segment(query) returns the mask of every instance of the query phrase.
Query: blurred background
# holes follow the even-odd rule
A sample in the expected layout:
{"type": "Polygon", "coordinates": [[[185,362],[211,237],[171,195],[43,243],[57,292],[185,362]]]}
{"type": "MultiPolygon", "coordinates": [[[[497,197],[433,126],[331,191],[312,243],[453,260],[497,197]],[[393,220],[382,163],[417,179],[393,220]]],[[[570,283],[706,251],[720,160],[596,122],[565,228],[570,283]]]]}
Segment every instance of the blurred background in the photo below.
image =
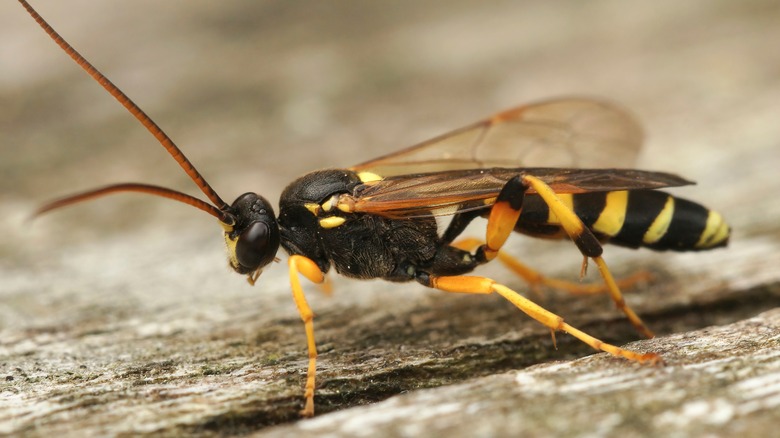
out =
{"type": "MultiPolygon", "coordinates": [[[[489,5],[452,1],[372,3],[246,2],[171,1],[167,2],[34,2],[41,12],[79,50],[146,110],[176,141],[226,199],[247,190],[259,190],[274,199],[291,178],[314,168],[349,165],[455,128],[502,109],[537,99],[569,94],[603,96],[628,106],[644,121],[649,141],[640,166],[680,172],[699,181],[735,147],[753,149],[766,106],[775,100],[778,60],[776,19],[780,13],[776,1],[753,1],[735,3],[726,1],[659,2],[626,5],[622,2],[493,2],[489,5]],[[721,126],[747,113],[757,126],[721,126]],[[708,143],[707,154],[685,152],[696,149],[692,142],[708,143]]],[[[2,202],[37,202],[72,190],[125,179],[150,181],[187,189],[186,178],[132,118],[57,49],[13,1],[2,6],[2,169],[2,202]]]]}
{"type": "MultiPolygon", "coordinates": [[[[512,1],[483,4],[456,1],[318,2],[102,1],[36,1],[33,5],[83,54],[139,104],[172,137],[225,200],[229,201],[245,191],[256,191],[275,201],[287,182],[316,168],[347,166],[427,139],[520,103],[562,95],[589,95],[609,98],[630,108],[646,126],[647,143],[637,167],[678,173],[700,184],[677,192],[723,210],[730,221],[756,221],[751,205],[764,200],[747,176],[763,173],[773,186],[780,147],[778,116],[780,57],[779,3],[769,0],[731,1],[658,1],[631,5],[616,1],[576,2],[512,1]],[[745,204],[725,206],[722,197],[745,204]]],[[[149,182],[198,194],[188,178],[133,118],[68,59],[13,1],[0,5],[0,212],[5,231],[0,237],[0,267],[22,266],[63,249],[55,246],[124,235],[117,230],[132,230],[137,239],[155,230],[165,235],[191,225],[193,235],[173,239],[212,239],[207,216],[170,202],[130,195],[97,201],[30,222],[27,215],[45,200],[100,185],[123,181],[149,182]]],[[[766,206],[777,217],[777,206],[766,206]]]]}
{"type": "MultiPolygon", "coordinates": [[[[75,47],[137,103],[172,137],[216,190],[228,201],[247,191],[258,191],[275,203],[287,182],[316,168],[348,166],[443,133],[518,104],[561,95],[603,96],[630,108],[644,124],[647,141],[637,167],[680,174],[699,183],[674,192],[720,210],[735,228],[735,242],[777,240],[780,205],[775,199],[780,187],[780,2],[772,0],[614,1],[427,1],[361,2],[148,0],[36,1],[32,4],[75,47]]],[[[7,353],[24,353],[26,328],[94,320],[102,326],[141,314],[154,321],[180,321],[138,330],[201,330],[241,317],[262,323],[278,305],[285,317],[297,318],[289,301],[284,267],[271,268],[254,290],[226,269],[220,232],[208,215],[168,201],[134,195],[116,196],[30,220],[35,207],[52,198],[109,183],[131,181],[153,183],[200,195],[195,187],[152,137],[121,107],[59,50],[15,2],[0,3],[0,242],[0,329],[7,353]]],[[[392,296],[339,293],[338,300],[313,299],[321,312],[335,305],[387,304],[403,296],[411,303],[428,298],[415,286],[339,283],[339,287],[383,291],[393,289],[392,296]]],[[[532,265],[577,274],[580,257],[564,244],[566,265],[552,246],[515,238],[534,251],[532,265]]],[[[674,258],[681,270],[730,262],[726,252],[674,258]]],[[[636,257],[663,265],[668,261],[657,254],[610,249],[614,266],[636,257]]]]}

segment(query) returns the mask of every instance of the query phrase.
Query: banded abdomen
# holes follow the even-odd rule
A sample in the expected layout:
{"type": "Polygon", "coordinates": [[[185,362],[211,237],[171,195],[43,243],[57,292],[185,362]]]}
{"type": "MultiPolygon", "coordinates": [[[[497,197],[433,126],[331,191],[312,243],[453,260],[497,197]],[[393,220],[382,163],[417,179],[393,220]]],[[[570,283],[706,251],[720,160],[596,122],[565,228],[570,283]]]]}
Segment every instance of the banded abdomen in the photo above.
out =
{"type": "MultiPolygon", "coordinates": [[[[641,246],[657,250],[672,250],[681,251],[704,250],[727,245],[730,229],[720,214],[693,202],[654,190],[634,190],[630,191],[599,192],[579,194],[564,194],[558,195],[599,238],[618,245],[636,248],[641,246]]],[[[521,215],[515,228],[519,232],[542,237],[564,237],[558,220],[539,196],[530,195],[525,197],[521,215]]]]}

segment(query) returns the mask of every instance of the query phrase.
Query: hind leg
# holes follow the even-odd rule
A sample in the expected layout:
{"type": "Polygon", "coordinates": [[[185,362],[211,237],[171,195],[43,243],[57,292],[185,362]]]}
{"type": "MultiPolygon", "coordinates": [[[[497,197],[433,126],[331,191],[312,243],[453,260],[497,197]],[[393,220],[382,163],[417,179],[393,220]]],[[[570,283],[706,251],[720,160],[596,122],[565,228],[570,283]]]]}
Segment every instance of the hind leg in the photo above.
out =
{"type": "Polygon", "coordinates": [[[523,178],[523,182],[534,189],[557,217],[561,226],[580,250],[584,257],[581,275],[586,271],[588,258],[595,262],[604,281],[607,289],[616,306],[623,312],[638,331],[649,338],[655,337],[653,333],[646,326],[635,312],[628,306],[623,297],[619,287],[602,256],[603,248],[592,232],[588,229],[570,207],[563,203],[551,187],[538,178],[526,174],[523,178]]]}
{"type": "Polygon", "coordinates": [[[426,286],[448,292],[458,293],[487,294],[497,293],[503,297],[524,313],[549,328],[552,332],[563,331],[571,335],[597,350],[607,352],[615,356],[641,363],[658,364],[663,363],[661,357],[654,353],[641,353],[621,348],[604,342],[566,323],[563,318],[547,310],[521,295],[515,291],[488,278],[473,276],[435,276],[422,272],[418,272],[416,278],[418,282],[426,286]]]}
{"type": "MultiPolygon", "coordinates": [[[[604,286],[618,309],[620,309],[639,332],[651,339],[654,335],[625,301],[618,285],[602,257],[603,248],[593,233],[572,210],[556,194],[553,189],[541,180],[531,175],[518,175],[510,180],[504,185],[491,208],[486,229],[485,243],[477,247],[469,263],[474,266],[488,262],[499,256],[500,250],[512,232],[520,216],[526,191],[532,189],[541,197],[553,214],[557,217],[561,227],[576,245],[584,257],[581,272],[582,277],[586,272],[589,257],[595,262],[604,281],[604,286]]],[[[456,216],[444,234],[443,243],[448,244],[465,229],[466,225],[477,215],[474,211],[456,216]]],[[[453,271],[440,270],[439,273],[449,273],[453,271]]],[[[454,251],[459,249],[449,245],[454,251]]]]}

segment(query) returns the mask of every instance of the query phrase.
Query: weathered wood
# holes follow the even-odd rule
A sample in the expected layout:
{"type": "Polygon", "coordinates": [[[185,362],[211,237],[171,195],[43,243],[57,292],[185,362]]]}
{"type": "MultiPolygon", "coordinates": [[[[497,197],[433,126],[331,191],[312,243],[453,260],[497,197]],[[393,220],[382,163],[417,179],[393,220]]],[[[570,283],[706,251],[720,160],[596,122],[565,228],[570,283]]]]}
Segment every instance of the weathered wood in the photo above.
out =
{"type": "Polygon", "coordinates": [[[780,420],[780,310],[776,309],[743,321],[629,344],[632,348],[662,353],[669,363],[665,367],[644,367],[623,363],[604,355],[534,366],[520,371],[494,375],[436,389],[417,391],[369,406],[339,412],[309,421],[272,429],[261,436],[294,436],[305,437],[338,436],[526,436],[570,435],[585,436],[765,436],[780,420]]]}
{"type": "MultiPolygon", "coordinates": [[[[0,301],[0,434],[54,435],[181,434],[399,434],[500,435],[661,434],[767,435],[777,423],[778,339],[780,266],[780,146],[780,54],[772,44],[780,39],[777,2],[650,2],[630,7],[619,2],[558,3],[530,2],[490,6],[410,2],[392,7],[358,2],[331,7],[270,6],[190,1],[178,2],[92,2],[85,17],[72,14],[80,1],[38,5],[46,19],[163,125],[225,199],[255,189],[273,200],[290,179],[316,167],[349,165],[443,132],[524,101],[570,93],[610,97],[636,111],[649,135],[640,167],[675,172],[700,183],[674,192],[720,210],[735,228],[729,249],[697,254],[662,254],[608,247],[604,258],[620,274],[648,268],[656,279],[626,294],[629,303],[661,337],[628,345],[665,355],[666,368],[641,367],[596,354],[564,333],[554,350],[548,332],[497,297],[451,296],[412,285],[334,279],[333,298],[309,289],[320,355],[316,419],[299,422],[306,362],[304,333],[291,299],[284,265],[271,266],[253,289],[226,268],[218,229],[200,213],[157,200],[118,197],[28,221],[35,206],[52,197],[101,184],[136,180],[189,189],[187,178],[136,123],[68,61],[15,3],[0,4],[0,52],[4,60],[0,96],[0,301]]],[[[584,330],[620,346],[639,337],[606,297],[575,297],[545,291],[532,297],[584,330]]],[[[581,258],[572,246],[512,238],[509,250],[546,273],[575,279],[581,258]]],[[[498,265],[480,271],[522,291],[527,288],[498,265]]]]}

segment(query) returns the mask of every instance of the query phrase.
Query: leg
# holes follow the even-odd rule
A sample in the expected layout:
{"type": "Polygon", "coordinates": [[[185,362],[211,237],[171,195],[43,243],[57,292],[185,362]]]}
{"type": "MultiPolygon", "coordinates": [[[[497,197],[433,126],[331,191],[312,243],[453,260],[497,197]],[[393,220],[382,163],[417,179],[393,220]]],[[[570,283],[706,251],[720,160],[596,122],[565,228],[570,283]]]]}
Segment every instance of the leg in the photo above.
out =
{"type": "Polygon", "coordinates": [[[472,276],[449,276],[439,277],[423,273],[418,273],[416,280],[426,286],[448,292],[483,294],[498,293],[528,315],[553,331],[560,330],[568,333],[597,350],[604,351],[616,356],[642,363],[657,364],[662,363],[661,357],[654,353],[640,353],[620,348],[597,339],[565,323],[562,317],[552,313],[510,289],[488,278],[472,276]]]}
{"type": "Polygon", "coordinates": [[[561,226],[575,243],[586,258],[583,263],[583,272],[587,265],[587,257],[592,258],[596,264],[610,294],[617,307],[624,312],[630,321],[639,332],[651,339],[654,335],[641,320],[625,302],[619,288],[601,255],[603,250],[599,242],[593,234],[582,222],[576,214],[561,201],[547,184],[535,177],[528,175],[523,177],[523,182],[536,191],[542,198],[551,210],[559,219],[561,226]]]}
{"type": "Polygon", "coordinates": [[[476,255],[479,260],[489,261],[496,257],[501,247],[506,241],[513,230],[520,216],[521,212],[523,199],[526,191],[529,187],[525,182],[521,182],[519,177],[514,177],[506,183],[499,194],[489,214],[486,232],[486,239],[485,244],[480,246],[477,250],[476,255]]]}
{"type": "Polygon", "coordinates": [[[317,352],[314,338],[313,319],[314,315],[305,298],[299,279],[299,273],[311,281],[318,284],[324,282],[324,275],[313,261],[305,257],[297,255],[292,255],[289,260],[289,270],[291,286],[294,300],[304,324],[306,333],[309,361],[305,391],[305,406],[301,414],[306,417],[310,417],[314,415],[314,404],[313,399],[315,386],[316,364],[317,352]]]}
{"type": "MultiPolygon", "coordinates": [[[[516,258],[500,250],[497,255],[498,260],[505,266],[514,272],[529,284],[533,291],[538,291],[539,286],[545,286],[565,291],[571,294],[580,295],[602,294],[608,291],[608,287],[604,284],[584,284],[548,277],[521,262],[516,258]]],[[[617,285],[621,288],[625,288],[630,287],[639,282],[651,280],[651,274],[646,271],[640,271],[630,276],[616,280],[617,285]]],[[[466,238],[451,244],[460,249],[470,251],[480,246],[483,242],[475,238],[466,238]]]]}

